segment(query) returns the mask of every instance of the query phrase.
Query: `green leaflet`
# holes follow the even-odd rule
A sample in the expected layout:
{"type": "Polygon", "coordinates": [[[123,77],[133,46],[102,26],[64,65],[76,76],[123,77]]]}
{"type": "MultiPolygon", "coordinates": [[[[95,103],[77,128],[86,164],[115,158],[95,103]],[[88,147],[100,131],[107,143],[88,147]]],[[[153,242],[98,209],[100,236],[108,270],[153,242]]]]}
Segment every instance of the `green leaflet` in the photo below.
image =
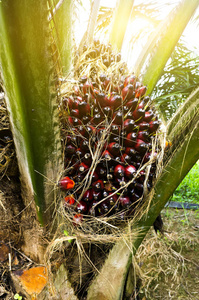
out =
{"type": "MultiPolygon", "coordinates": [[[[148,93],[150,94],[156,84],[162,73],[162,71],[174,48],[182,33],[190,19],[194,13],[199,4],[199,0],[182,0],[179,4],[171,13],[168,18],[168,23],[166,28],[162,32],[162,36],[160,37],[158,36],[152,41],[153,45],[151,45],[143,50],[143,52],[147,49],[148,53],[143,53],[142,52],[142,57],[146,58],[149,53],[151,55],[150,59],[147,63],[147,68],[143,75],[142,81],[148,88],[148,93]],[[160,38],[159,42],[157,43],[158,38],[160,38]]],[[[138,69],[140,70],[146,62],[144,58],[143,60],[139,62],[139,66],[138,69]]]]}

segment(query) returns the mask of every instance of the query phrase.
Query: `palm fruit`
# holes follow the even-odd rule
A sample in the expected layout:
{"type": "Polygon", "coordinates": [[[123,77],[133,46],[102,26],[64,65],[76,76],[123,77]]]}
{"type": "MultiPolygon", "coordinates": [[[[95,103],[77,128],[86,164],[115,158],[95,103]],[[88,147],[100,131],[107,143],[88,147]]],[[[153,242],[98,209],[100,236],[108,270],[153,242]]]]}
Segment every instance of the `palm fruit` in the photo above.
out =
{"type": "MultiPolygon", "coordinates": [[[[76,225],[81,223],[84,216],[90,216],[99,217],[116,215],[123,219],[133,214],[146,191],[150,191],[156,172],[156,163],[160,147],[155,137],[160,125],[160,121],[154,109],[150,104],[150,97],[145,95],[147,88],[141,84],[134,74],[126,76],[120,74],[111,74],[93,72],[94,68],[89,76],[81,75],[78,81],[62,100],[63,120],[63,132],[62,136],[65,147],[65,172],[66,176],[59,181],[61,188],[65,190],[68,196],[73,195],[75,202],[70,198],[65,198],[65,209],[74,216],[73,221],[76,225]],[[151,161],[150,172],[146,172],[146,164],[151,161]]],[[[103,59],[104,65],[113,64],[117,59],[115,55],[113,57],[111,47],[105,48],[98,43],[94,50],[90,49],[85,50],[85,54],[90,62],[94,59],[103,59]]]]}

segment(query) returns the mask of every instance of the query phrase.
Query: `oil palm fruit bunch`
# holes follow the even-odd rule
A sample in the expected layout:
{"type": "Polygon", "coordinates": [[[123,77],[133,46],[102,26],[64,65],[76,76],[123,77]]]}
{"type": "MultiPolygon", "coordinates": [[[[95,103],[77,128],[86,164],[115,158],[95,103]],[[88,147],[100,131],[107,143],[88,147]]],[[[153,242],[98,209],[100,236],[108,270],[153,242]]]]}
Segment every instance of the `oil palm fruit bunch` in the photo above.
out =
{"type": "Polygon", "coordinates": [[[64,143],[65,169],[66,176],[60,179],[59,184],[65,194],[64,205],[67,211],[73,214],[74,222],[79,225],[86,216],[99,217],[103,216],[110,217],[116,216],[122,219],[132,216],[138,204],[142,201],[144,193],[150,191],[156,172],[156,162],[160,147],[157,143],[153,146],[155,142],[160,122],[154,109],[150,104],[150,97],[146,95],[146,89],[133,74],[129,76],[122,76],[118,79],[113,79],[103,73],[95,77],[95,83],[91,77],[84,76],[80,77],[77,84],[73,86],[71,92],[62,99],[63,121],[63,127],[62,134],[64,143]],[[148,161],[151,161],[149,172],[145,171],[148,161]]]}

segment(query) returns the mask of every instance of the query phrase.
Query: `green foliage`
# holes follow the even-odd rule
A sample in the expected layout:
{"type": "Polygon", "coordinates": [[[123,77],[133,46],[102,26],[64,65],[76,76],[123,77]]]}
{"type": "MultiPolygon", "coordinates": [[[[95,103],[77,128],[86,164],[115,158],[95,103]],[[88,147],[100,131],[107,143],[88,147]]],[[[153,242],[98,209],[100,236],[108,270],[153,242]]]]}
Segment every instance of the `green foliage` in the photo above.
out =
{"type": "Polygon", "coordinates": [[[198,87],[199,77],[199,71],[198,67],[199,63],[199,57],[191,50],[187,48],[184,44],[182,39],[176,46],[167,64],[164,69],[161,77],[153,91],[152,96],[155,100],[155,104],[158,110],[160,110],[165,120],[169,120],[179,106],[179,105],[183,103],[191,92],[198,87]]]}
{"type": "Polygon", "coordinates": [[[172,201],[186,202],[195,203],[199,204],[199,192],[198,194],[199,188],[199,162],[197,162],[184,179],[178,187],[175,192],[172,198],[172,201]]]}

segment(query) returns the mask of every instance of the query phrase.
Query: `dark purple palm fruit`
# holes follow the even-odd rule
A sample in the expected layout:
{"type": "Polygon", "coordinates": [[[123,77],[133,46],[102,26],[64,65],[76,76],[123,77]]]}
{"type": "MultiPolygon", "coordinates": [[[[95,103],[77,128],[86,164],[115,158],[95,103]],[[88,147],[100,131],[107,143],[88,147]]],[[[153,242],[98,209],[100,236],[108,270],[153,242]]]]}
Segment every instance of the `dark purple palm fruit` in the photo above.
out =
{"type": "Polygon", "coordinates": [[[118,199],[119,203],[123,209],[125,208],[129,208],[129,207],[132,203],[129,196],[120,195],[118,199]]]}
{"type": "Polygon", "coordinates": [[[83,198],[82,199],[86,202],[91,202],[93,199],[93,194],[92,189],[87,189],[89,190],[85,191],[84,195],[83,193],[83,198]]]}
{"type": "Polygon", "coordinates": [[[79,213],[84,214],[86,214],[88,209],[87,203],[84,201],[82,200],[78,202],[76,207],[76,211],[79,213]]]}
{"type": "Polygon", "coordinates": [[[94,182],[93,181],[92,187],[95,192],[99,192],[103,190],[104,188],[104,184],[102,180],[100,179],[98,180],[94,182]]]}
{"type": "Polygon", "coordinates": [[[134,120],[130,119],[126,119],[124,122],[124,129],[128,135],[129,132],[132,132],[136,130],[137,129],[137,125],[136,127],[134,120]]]}

